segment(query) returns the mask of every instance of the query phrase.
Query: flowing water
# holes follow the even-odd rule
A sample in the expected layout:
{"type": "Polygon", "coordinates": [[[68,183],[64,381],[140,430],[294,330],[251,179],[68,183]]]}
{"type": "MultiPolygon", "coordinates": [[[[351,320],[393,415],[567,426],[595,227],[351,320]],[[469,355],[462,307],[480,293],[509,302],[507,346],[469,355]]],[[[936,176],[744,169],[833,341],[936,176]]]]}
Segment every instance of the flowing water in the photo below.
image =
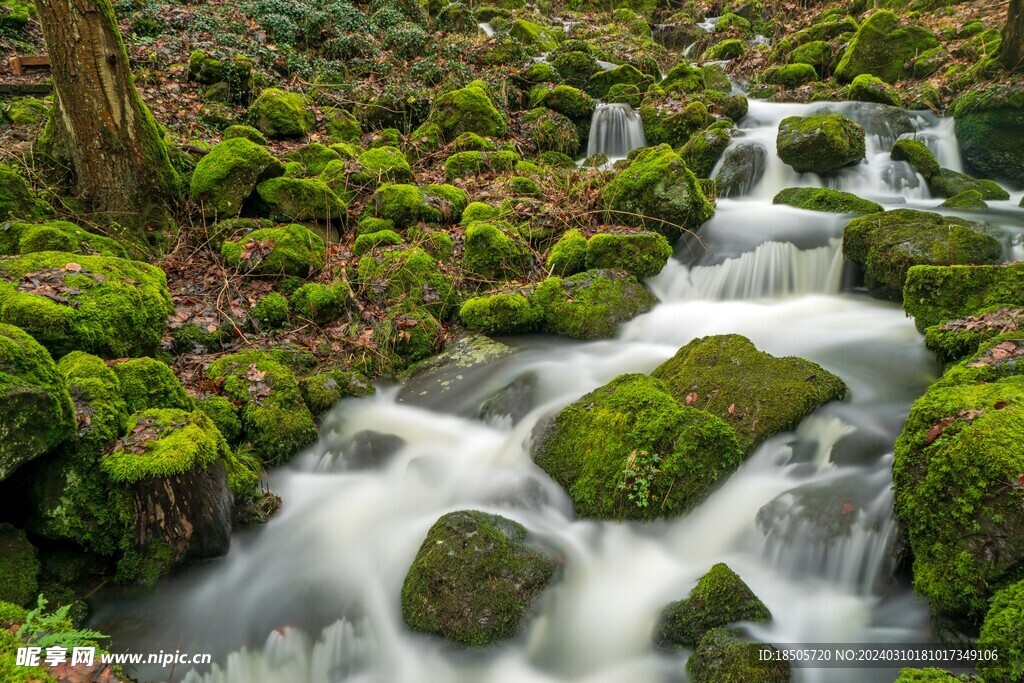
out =
{"type": "Polygon", "coordinates": [[[592,117],[587,153],[587,158],[597,154],[602,154],[608,157],[610,163],[626,157],[631,150],[647,145],[641,116],[629,105],[624,103],[601,104],[597,105],[592,117]]]}
{"type": "MultiPolygon", "coordinates": [[[[849,289],[838,240],[848,217],[773,206],[769,200],[782,187],[831,185],[896,206],[935,207],[920,178],[882,153],[901,134],[919,134],[936,152],[943,165],[960,170],[950,122],[927,115],[858,105],[780,105],[754,102],[737,141],[755,141],[769,150],[766,172],[745,197],[720,201],[715,217],[695,237],[681,241],[676,258],[649,284],[662,304],[623,327],[617,339],[583,344],[541,337],[511,340],[515,353],[455,378],[457,390],[437,399],[385,386],[373,397],[342,402],[325,419],[319,443],[268,478],[285,505],[266,526],[236,534],[227,557],[185,570],[144,596],[125,591],[105,594],[92,625],[114,634],[116,645],[131,651],[212,652],[214,667],[175,675],[188,683],[625,683],[685,680],[681,656],[657,655],[650,640],[659,611],[667,602],[682,598],[715,562],[727,562],[768,605],[775,621],[749,628],[753,636],[769,642],[911,642],[930,638],[927,609],[894,574],[890,451],[911,403],[938,372],[919,335],[898,306],[849,289]],[[648,372],[696,336],[742,333],[771,354],[807,357],[843,377],[850,389],[848,400],[821,407],[794,432],[774,436],[696,510],[684,517],[651,525],[577,520],[567,495],[530,461],[529,442],[536,421],[624,372],[648,372]],[[441,515],[457,509],[483,509],[517,520],[565,561],[562,574],[537,603],[537,616],[516,640],[479,652],[462,651],[404,628],[398,603],[405,574],[430,525],[441,515]],[[869,130],[869,160],[832,178],[795,174],[774,157],[774,129],[784,116],[834,108],[860,120],[869,130]],[[486,400],[516,382],[519,403],[505,413],[478,417],[486,400]]],[[[893,681],[893,670],[798,669],[794,681],[893,681]]],[[[984,215],[1004,233],[1009,258],[1020,245],[1021,213],[1005,201],[984,215]]],[[[167,669],[140,669],[142,679],[168,681],[167,669]]]]}

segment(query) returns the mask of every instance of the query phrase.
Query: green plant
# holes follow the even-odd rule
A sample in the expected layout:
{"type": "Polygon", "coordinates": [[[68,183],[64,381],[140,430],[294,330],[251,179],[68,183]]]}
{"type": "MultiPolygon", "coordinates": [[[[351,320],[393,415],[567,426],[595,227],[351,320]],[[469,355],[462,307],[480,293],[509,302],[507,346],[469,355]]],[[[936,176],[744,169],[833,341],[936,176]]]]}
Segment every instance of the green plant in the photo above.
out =
{"type": "Polygon", "coordinates": [[[618,489],[625,492],[628,500],[640,508],[647,508],[650,503],[650,489],[653,479],[660,471],[661,456],[646,450],[633,450],[627,459],[622,474],[622,479],[618,485],[618,489]]]}
{"type": "Polygon", "coordinates": [[[67,603],[49,615],[44,612],[48,602],[41,593],[38,597],[37,607],[26,614],[23,624],[19,627],[16,636],[21,642],[45,649],[54,646],[67,648],[96,646],[98,642],[109,637],[93,629],[74,629],[68,615],[72,605],[67,603]]]}

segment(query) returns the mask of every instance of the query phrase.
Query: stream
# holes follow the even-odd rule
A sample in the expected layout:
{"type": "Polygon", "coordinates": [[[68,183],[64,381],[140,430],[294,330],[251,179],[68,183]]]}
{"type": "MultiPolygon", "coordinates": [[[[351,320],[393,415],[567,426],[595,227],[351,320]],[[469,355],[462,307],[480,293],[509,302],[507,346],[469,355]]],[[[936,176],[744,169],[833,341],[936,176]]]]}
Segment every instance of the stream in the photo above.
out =
{"type": "MultiPolygon", "coordinates": [[[[742,197],[719,200],[716,215],[694,238],[683,239],[665,270],[647,283],[662,303],[623,327],[617,339],[584,344],[535,336],[508,340],[515,353],[487,366],[464,371],[457,392],[437,398],[384,385],[373,397],[343,401],[325,418],[319,442],[268,478],[285,504],[266,526],[236,533],[228,556],[180,572],[147,592],[122,588],[102,595],[90,625],[112,635],[118,648],[134,652],[210,652],[214,666],[174,673],[174,680],[195,683],[625,683],[684,681],[683,656],[657,654],[650,640],[659,612],[668,602],[683,598],[713,563],[727,562],[768,606],[775,621],[748,628],[753,637],[767,642],[894,643],[932,640],[927,605],[916,599],[905,579],[895,578],[891,477],[892,447],[913,401],[940,370],[902,308],[854,290],[839,247],[846,216],[771,205],[773,195],[787,186],[832,186],[896,208],[934,209],[939,203],[905,162],[892,162],[887,152],[901,134],[915,133],[932,148],[943,167],[963,170],[950,119],[859,103],[796,105],[753,101],[733,144],[759,143],[768,151],[762,175],[742,197]],[[567,494],[531,462],[528,445],[536,421],[623,373],[650,371],[695,337],[725,333],[745,334],[764,352],[808,358],[844,378],[850,389],[847,401],[824,405],[792,432],[774,436],[696,510],[682,518],[650,524],[577,520],[567,494]],[[517,520],[565,562],[561,574],[536,605],[537,616],[516,640],[481,651],[463,651],[404,627],[399,597],[406,572],[429,527],[447,511],[478,508],[517,520]],[[868,132],[868,161],[826,179],[794,172],[774,156],[774,136],[782,117],[835,109],[860,122],[868,132]],[[506,413],[478,418],[484,402],[518,379],[517,400],[506,413]]],[[[1003,238],[1006,260],[1024,257],[1019,193],[1009,202],[991,202],[989,212],[961,216],[989,221],[1003,238]]],[[[893,681],[894,669],[794,669],[794,681],[893,681]]],[[[168,681],[168,669],[140,667],[139,680],[168,681]]]]}

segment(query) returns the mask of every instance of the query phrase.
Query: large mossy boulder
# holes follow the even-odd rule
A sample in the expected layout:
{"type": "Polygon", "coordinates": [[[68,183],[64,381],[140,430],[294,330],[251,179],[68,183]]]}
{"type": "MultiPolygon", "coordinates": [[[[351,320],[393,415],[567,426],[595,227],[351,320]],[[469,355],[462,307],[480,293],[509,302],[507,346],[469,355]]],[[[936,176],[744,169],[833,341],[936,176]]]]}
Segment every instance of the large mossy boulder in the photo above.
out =
{"type": "Polygon", "coordinates": [[[949,110],[955,119],[955,131],[966,166],[969,171],[983,178],[993,178],[1008,182],[1017,188],[1024,187],[1024,90],[1019,83],[1009,86],[989,86],[968,91],[954,100],[949,110]]]}
{"type": "Polygon", "coordinates": [[[358,164],[356,170],[348,177],[351,182],[358,185],[369,185],[375,187],[382,183],[407,183],[413,180],[411,167],[405,155],[400,149],[390,146],[383,146],[367,150],[359,155],[357,160],[358,164]]]}
{"type": "Polygon", "coordinates": [[[723,628],[713,628],[702,638],[693,655],[687,660],[686,669],[692,683],[723,683],[727,682],[758,683],[788,683],[791,679],[791,667],[788,661],[780,657],[776,658],[777,651],[770,645],[750,641],[738,630],[723,628]],[[762,653],[767,650],[773,654],[770,662],[761,661],[762,653]]]}
{"type": "Polygon", "coordinates": [[[38,593],[38,578],[40,567],[36,549],[28,540],[24,531],[3,522],[0,526],[0,601],[21,606],[34,602],[38,593]]]}
{"type": "Polygon", "coordinates": [[[579,130],[576,124],[569,118],[555,111],[542,107],[538,107],[529,111],[522,119],[527,137],[533,144],[538,152],[555,151],[574,156],[579,150],[580,146],[579,130]]]}
{"type": "Polygon", "coordinates": [[[526,544],[527,532],[520,524],[499,516],[476,511],[458,511],[443,516],[432,526],[412,563],[403,585],[401,603],[403,619],[411,629],[437,635],[459,645],[484,646],[515,636],[529,619],[531,606],[555,574],[556,564],[550,556],[526,544]]]}
{"type": "Polygon", "coordinates": [[[68,221],[50,221],[43,223],[28,223],[12,221],[0,224],[0,255],[17,255],[43,251],[58,251],[77,254],[111,256],[123,258],[129,258],[128,249],[114,239],[90,232],[68,221]]]}
{"type": "Polygon", "coordinates": [[[1024,376],[1014,375],[988,383],[935,386],[915,402],[895,448],[893,475],[896,513],[912,550],[915,592],[928,599],[934,614],[977,625],[988,610],[988,601],[995,592],[1020,580],[1024,574],[1024,490],[1015,485],[1024,469],[1024,376]]]}
{"type": "Polygon", "coordinates": [[[189,411],[193,410],[195,406],[194,400],[187,394],[181,383],[167,364],[155,359],[146,357],[117,362],[111,366],[117,377],[129,413],[135,413],[154,408],[171,408],[189,411]]]}
{"type": "Polygon", "coordinates": [[[684,231],[695,231],[714,214],[714,207],[702,190],[698,179],[669,145],[663,144],[639,152],[604,188],[601,195],[605,208],[609,211],[611,221],[655,230],[663,235],[671,242],[675,242],[684,231]]]}
{"type": "Polygon", "coordinates": [[[50,252],[37,252],[10,259],[0,259],[0,322],[16,325],[30,334],[57,358],[75,350],[81,350],[108,358],[149,355],[158,350],[168,316],[173,308],[164,272],[148,264],[119,258],[50,252]]]}
{"type": "Polygon", "coordinates": [[[13,168],[0,162],[0,221],[11,219],[31,220],[39,217],[43,212],[43,204],[35,199],[26,181],[13,168]]]}
{"type": "Polygon", "coordinates": [[[672,248],[664,236],[658,233],[646,231],[638,231],[633,233],[623,234],[603,233],[595,235],[587,242],[585,256],[585,269],[620,269],[639,279],[646,279],[656,276],[664,268],[672,254],[672,248]]]}
{"type": "Polygon", "coordinates": [[[887,82],[892,83],[912,75],[906,66],[916,56],[939,45],[937,38],[927,29],[914,25],[902,25],[898,16],[891,11],[883,10],[874,13],[861,24],[836,68],[836,77],[847,83],[862,74],[870,74],[887,82]]]}
{"type": "Polygon", "coordinates": [[[723,563],[717,563],[698,582],[687,598],[669,604],[662,612],[655,630],[655,642],[660,649],[670,651],[686,648],[695,648],[706,633],[713,628],[723,627],[740,622],[770,622],[772,618],[770,611],[739,576],[723,563]]]}
{"type": "Polygon", "coordinates": [[[315,126],[315,117],[305,97],[297,93],[288,92],[275,88],[271,88],[262,92],[249,109],[249,115],[252,125],[269,139],[301,137],[312,131],[315,126]]]}
{"type": "Polygon", "coordinates": [[[998,652],[998,659],[985,658],[978,663],[979,672],[988,680],[1024,681],[1024,631],[1021,627],[1024,622],[1024,579],[998,592],[992,599],[981,630],[977,645],[980,651],[998,652]]]}
{"type": "Polygon", "coordinates": [[[197,204],[205,217],[232,216],[240,214],[259,183],[284,174],[284,166],[266,148],[247,139],[239,137],[226,140],[216,145],[197,164],[190,181],[190,197],[197,204]]]}
{"type": "Polygon", "coordinates": [[[534,461],[567,491],[579,516],[606,519],[650,520],[681,515],[702,501],[718,480],[728,476],[742,462],[742,451],[734,432],[724,420],[675,400],[665,383],[645,375],[623,375],[576,401],[537,428],[534,461]]]}
{"type": "Polygon", "coordinates": [[[907,276],[903,296],[904,311],[914,318],[918,330],[923,332],[928,328],[950,320],[963,318],[987,309],[994,309],[1002,306],[1021,307],[1024,289],[1024,264],[963,267],[918,266],[911,268],[907,276]]]}
{"type": "Polygon", "coordinates": [[[467,227],[465,234],[463,258],[463,266],[466,271],[486,281],[498,281],[518,278],[524,276],[532,264],[531,254],[525,242],[505,228],[500,222],[476,222],[467,227]]]}
{"type": "Polygon", "coordinates": [[[716,164],[728,147],[732,139],[733,126],[726,122],[712,125],[693,135],[679,150],[679,154],[689,168],[700,178],[710,178],[716,164]]]}
{"type": "Polygon", "coordinates": [[[296,222],[341,223],[347,218],[347,205],[322,180],[313,178],[300,178],[276,177],[260,183],[256,188],[261,207],[271,219],[281,223],[296,222]]]}
{"type": "Polygon", "coordinates": [[[372,301],[388,305],[406,301],[422,307],[439,318],[447,317],[456,309],[458,295],[449,276],[442,272],[436,260],[420,247],[390,250],[365,256],[358,262],[358,283],[372,301]]]}
{"type": "Polygon", "coordinates": [[[907,274],[911,267],[919,265],[971,265],[994,264],[1000,259],[1002,252],[1001,244],[996,238],[982,231],[982,226],[962,218],[906,209],[900,209],[856,218],[848,223],[843,234],[843,253],[847,259],[864,267],[866,287],[874,296],[901,301],[907,274]]]}
{"type": "Polygon", "coordinates": [[[464,88],[443,94],[433,104],[428,121],[437,125],[445,140],[453,140],[461,134],[469,132],[488,137],[501,137],[505,133],[506,123],[504,118],[494,105],[488,92],[487,87],[482,81],[473,81],[464,88]]]}
{"type": "Polygon", "coordinates": [[[865,158],[865,132],[859,124],[838,113],[787,117],[780,123],[777,141],[777,153],[780,159],[798,172],[828,173],[859,162],[865,158]]]}
{"type": "Polygon", "coordinates": [[[323,268],[325,261],[325,245],[322,238],[301,224],[291,224],[280,228],[263,228],[255,230],[234,241],[225,241],[221,248],[221,254],[226,264],[245,271],[270,276],[287,276],[306,277],[312,272],[323,268]]]}
{"type": "Polygon", "coordinates": [[[812,362],[794,357],[775,357],[758,350],[749,339],[739,335],[732,334],[698,338],[685,346],[652,373],[653,377],[663,380],[678,400],[696,405],[726,421],[736,432],[741,445],[747,452],[773,434],[795,428],[807,415],[824,403],[845,398],[847,387],[841,379],[812,362]]]}
{"type": "Polygon", "coordinates": [[[0,323],[0,480],[5,479],[20,466],[52,450],[75,434],[74,411],[66,385],[49,353],[31,336],[20,328],[0,323]]]}
{"type": "Polygon", "coordinates": [[[206,370],[207,376],[215,381],[223,381],[223,393],[240,406],[244,439],[252,444],[255,451],[271,464],[280,464],[292,458],[296,453],[316,441],[317,433],[313,417],[303,400],[298,383],[292,371],[269,354],[259,351],[245,351],[218,358],[206,370]]]}
{"type": "Polygon", "coordinates": [[[652,309],[657,302],[656,297],[631,275],[619,270],[599,269],[586,271],[566,278],[551,277],[543,281],[532,294],[531,301],[542,312],[542,329],[549,333],[577,339],[598,339],[614,337],[620,325],[652,309]]]}
{"type": "Polygon", "coordinates": [[[896,142],[891,151],[891,159],[898,161],[905,161],[924,178],[931,194],[937,197],[946,197],[950,198],[967,191],[977,191],[983,199],[992,200],[1009,200],[1009,193],[993,181],[973,178],[967,175],[949,169],[941,168],[936,158],[924,143],[910,138],[904,138],[896,142]]]}
{"type": "Polygon", "coordinates": [[[773,204],[782,204],[808,210],[824,212],[859,214],[867,214],[878,213],[884,210],[881,205],[853,194],[827,188],[788,188],[777,193],[773,200],[773,204]]]}
{"type": "Polygon", "coordinates": [[[518,293],[501,292],[499,293],[470,298],[464,302],[459,311],[460,322],[468,329],[488,335],[509,335],[524,334],[537,331],[543,323],[543,312],[528,297],[518,293]]]}

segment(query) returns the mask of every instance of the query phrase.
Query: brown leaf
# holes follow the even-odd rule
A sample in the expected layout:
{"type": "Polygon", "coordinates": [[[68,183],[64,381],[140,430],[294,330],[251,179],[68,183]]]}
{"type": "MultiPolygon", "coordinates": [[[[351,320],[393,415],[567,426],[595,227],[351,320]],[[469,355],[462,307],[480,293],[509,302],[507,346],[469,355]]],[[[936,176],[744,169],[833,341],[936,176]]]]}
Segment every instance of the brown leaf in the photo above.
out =
{"type": "Polygon", "coordinates": [[[64,267],[65,270],[71,272],[81,272],[82,266],[75,262],[68,262],[64,267]]]}
{"type": "Polygon", "coordinates": [[[693,405],[698,399],[698,394],[695,392],[691,392],[686,395],[684,399],[686,405],[693,405]]]}

